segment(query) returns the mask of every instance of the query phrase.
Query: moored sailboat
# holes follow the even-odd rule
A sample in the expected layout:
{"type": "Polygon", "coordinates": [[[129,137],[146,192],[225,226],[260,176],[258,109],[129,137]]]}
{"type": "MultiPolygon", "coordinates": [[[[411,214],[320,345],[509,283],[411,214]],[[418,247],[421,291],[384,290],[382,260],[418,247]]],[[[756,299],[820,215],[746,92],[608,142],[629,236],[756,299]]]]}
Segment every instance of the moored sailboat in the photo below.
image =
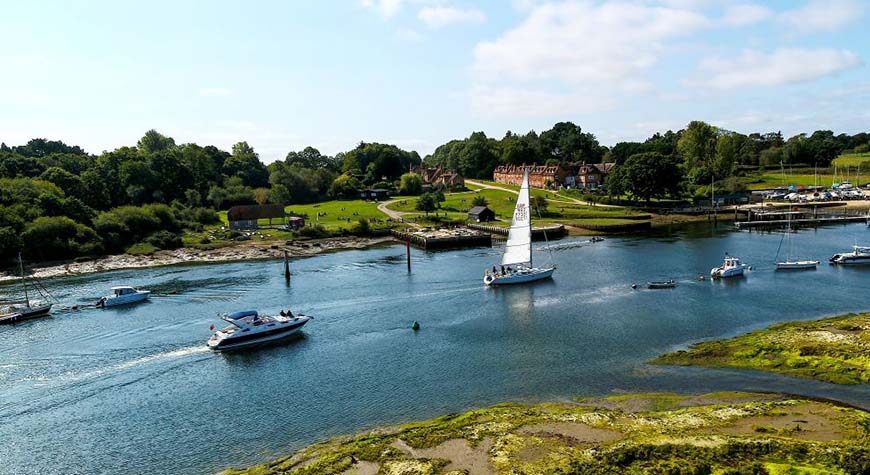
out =
{"type": "MultiPolygon", "coordinates": [[[[806,259],[796,259],[792,258],[792,243],[791,239],[792,229],[790,225],[791,213],[789,212],[787,216],[787,228],[784,236],[787,240],[787,255],[785,261],[777,261],[775,264],[777,270],[804,270],[815,269],[820,262],[816,260],[806,259]]],[[[779,251],[778,249],[777,254],[778,256],[779,251]]]]}
{"type": "Polygon", "coordinates": [[[528,170],[525,170],[522,183],[509,230],[506,244],[500,267],[493,267],[492,271],[485,271],[484,283],[489,286],[516,284],[536,281],[552,277],[556,266],[534,267],[532,259],[532,227],[528,170]]]}
{"type": "Polygon", "coordinates": [[[19,321],[46,316],[50,313],[52,307],[52,303],[44,303],[38,300],[31,300],[28,290],[27,282],[24,276],[23,263],[20,252],[18,258],[20,277],[24,295],[24,301],[14,303],[0,310],[0,323],[15,323],[19,321]]]}

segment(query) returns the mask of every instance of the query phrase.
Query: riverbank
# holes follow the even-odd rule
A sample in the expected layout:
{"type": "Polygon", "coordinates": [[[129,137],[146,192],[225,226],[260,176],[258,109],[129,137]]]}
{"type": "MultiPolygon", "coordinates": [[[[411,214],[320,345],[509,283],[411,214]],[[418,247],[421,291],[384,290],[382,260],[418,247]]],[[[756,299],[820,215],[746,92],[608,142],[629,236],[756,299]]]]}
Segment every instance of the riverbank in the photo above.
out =
{"type": "MultiPolygon", "coordinates": [[[[363,238],[357,237],[334,237],[336,238],[290,241],[280,244],[274,241],[248,241],[220,248],[205,250],[190,248],[181,248],[173,250],[162,250],[149,255],[133,255],[127,254],[107,256],[93,260],[77,262],[50,263],[46,265],[32,268],[31,276],[41,279],[126,269],[146,268],[179,264],[192,264],[226,262],[260,259],[281,259],[286,249],[291,257],[306,257],[328,252],[353,249],[358,250],[394,242],[392,237],[363,238]]],[[[19,277],[13,272],[1,272],[0,283],[13,281],[19,277]]]]}
{"type": "Polygon", "coordinates": [[[658,357],[651,363],[683,366],[726,367],[760,370],[841,384],[870,384],[870,313],[844,315],[813,321],[786,322],[730,339],[696,343],[687,350],[666,354],[658,357]]]}
{"type": "Polygon", "coordinates": [[[220,472],[225,475],[318,474],[462,474],[471,475],[575,473],[806,473],[863,473],[870,459],[870,413],[819,401],[810,401],[769,394],[735,393],[715,393],[698,396],[683,396],[671,394],[644,394],[531,405],[510,403],[391,428],[379,429],[353,437],[340,437],[307,448],[285,458],[250,468],[220,472]]]}

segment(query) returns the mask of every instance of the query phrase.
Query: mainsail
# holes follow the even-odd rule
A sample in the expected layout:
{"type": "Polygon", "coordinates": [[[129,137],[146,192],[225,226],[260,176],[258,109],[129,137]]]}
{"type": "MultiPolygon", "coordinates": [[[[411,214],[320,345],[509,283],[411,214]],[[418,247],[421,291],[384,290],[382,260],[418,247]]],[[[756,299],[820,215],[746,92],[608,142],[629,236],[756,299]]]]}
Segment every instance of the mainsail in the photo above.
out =
{"type": "Polygon", "coordinates": [[[503,265],[531,264],[532,260],[531,237],[531,217],[529,183],[528,169],[524,173],[523,179],[513,216],[503,257],[501,263],[503,265]]]}

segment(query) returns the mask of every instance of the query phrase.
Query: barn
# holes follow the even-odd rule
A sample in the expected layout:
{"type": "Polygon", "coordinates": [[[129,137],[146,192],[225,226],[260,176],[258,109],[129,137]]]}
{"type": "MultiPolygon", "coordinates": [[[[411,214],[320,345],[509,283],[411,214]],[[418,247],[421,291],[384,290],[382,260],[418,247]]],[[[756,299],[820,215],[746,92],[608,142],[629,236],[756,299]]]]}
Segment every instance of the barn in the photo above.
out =
{"type": "Polygon", "coordinates": [[[235,206],[229,209],[227,213],[227,217],[231,229],[258,229],[258,219],[268,219],[271,227],[273,219],[280,219],[280,223],[284,224],[286,216],[283,205],[277,204],[269,204],[265,205],[253,205],[235,206]]]}
{"type": "Polygon", "coordinates": [[[492,210],[485,206],[477,206],[472,208],[468,212],[468,220],[476,222],[487,222],[495,220],[495,214],[492,210]]]}

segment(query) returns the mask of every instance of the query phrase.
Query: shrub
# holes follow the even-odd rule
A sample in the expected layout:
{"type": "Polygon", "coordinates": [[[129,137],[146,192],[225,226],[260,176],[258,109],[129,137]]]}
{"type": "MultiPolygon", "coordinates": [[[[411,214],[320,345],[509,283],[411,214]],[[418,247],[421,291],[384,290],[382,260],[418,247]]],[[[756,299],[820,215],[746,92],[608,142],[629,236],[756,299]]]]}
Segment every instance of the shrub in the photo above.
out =
{"type": "Polygon", "coordinates": [[[146,242],[141,242],[133,245],[127,248],[125,252],[131,255],[150,255],[159,250],[158,248],[151,244],[146,242]]]}
{"type": "Polygon", "coordinates": [[[484,195],[478,195],[473,198],[472,202],[472,206],[486,206],[489,204],[484,195]]]}
{"type": "Polygon", "coordinates": [[[406,173],[401,176],[400,181],[399,193],[403,195],[418,195],[422,193],[423,181],[419,174],[413,173],[406,173]]]}
{"type": "Polygon", "coordinates": [[[303,227],[296,232],[301,236],[312,238],[320,238],[328,236],[328,232],[324,226],[320,224],[314,224],[316,225],[307,226],[303,227]]]}
{"type": "Polygon", "coordinates": [[[21,236],[22,244],[29,255],[37,256],[41,259],[50,259],[67,258],[72,255],[97,253],[102,251],[99,239],[94,230],[67,217],[61,216],[57,217],[41,217],[28,224],[21,236]]]}
{"type": "Polygon", "coordinates": [[[358,235],[369,235],[371,231],[371,227],[369,222],[365,218],[360,218],[357,223],[355,223],[351,229],[351,234],[358,235]]]}
{"type": "Polygon", "coordinates": [[[159,249],[174,249],[184,246],[180,235],[167,231],[157,231],[146,238],[145,242],[159,249]]]}

